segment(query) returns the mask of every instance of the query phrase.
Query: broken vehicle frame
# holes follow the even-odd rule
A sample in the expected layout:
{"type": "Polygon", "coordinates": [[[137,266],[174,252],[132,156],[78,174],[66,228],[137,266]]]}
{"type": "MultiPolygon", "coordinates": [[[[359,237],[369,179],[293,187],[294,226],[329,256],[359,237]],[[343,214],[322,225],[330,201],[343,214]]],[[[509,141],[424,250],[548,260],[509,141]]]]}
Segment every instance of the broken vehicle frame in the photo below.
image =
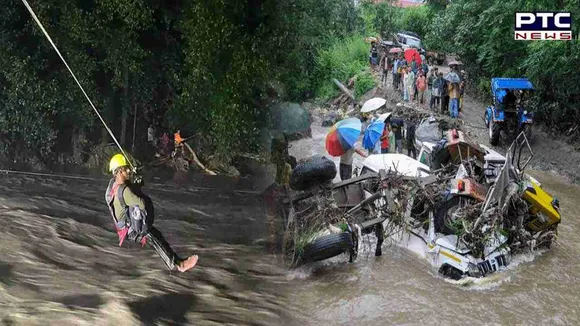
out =
{"type": "MultiPolygon", "coordinates": [[[[523,172],[534,155],[525,134],[521,133],[508,149],[507,158],[484,146],[479,146],[463,138],[462,132],[448,132],[447,135],[451,141],[447,141],[442,149],[448,152],[445,156],[447,160],[439,160],[437,167],[454,167],[455,177],[447,179],[447,192],[444,200],[437,209],[430,211],[428,227],[412,227],[412,223],[406,224],[388,238],[395,243],[425,257],[443,274],[456,279],[466,276],[484,276],[508,265],[511,259],[511,248],[527,248],[533,250],[543,243],[550,245],[557,235],[556,227],[560,220],[558,201],[545,192],[537,181],[523,172]],[[454,232],[442,230],[440,211],[461,204],[462,200],[471,200],[473,207],[483,207],[474,224],[469,224],[469,231],[477,230],[488,234],[481,250],[472,251],[474,246],[466,246],[454,232]],[[493,218],[503,222],[501,229],[505,232],[507,226],[519,225],[516,230],[507,230],[507,236],[494,227],[488,227],[486,223],[492,214],[500,214],[504,215],[493,218]],[[519,215],[506,209],[508,202],[515,198],[524,203],[525,211],[519,215]],[[529,151],[530,157],[523,158],[523,151],[529,151]],[[474,176],[474,171],[480,176],[474,176]],[[506,217],[508,224],[504,224],[506,217]]],[[[430,183],[441,181],[436,178],[440,170],[432,170],[430,178],[417,177],[417,182],[424,187],[430,183]]],[[[398,154],[383,154],[382,162],[395,166],[394,158],[398,154]]],[[[376,170],[379,166],[365,162],[361,172],[376,170]]],[[[409,206],[415,200],[411,196],[409,206]]],[[[434,147],[428,146],[429,152],[434,147]]],[[[417,170],[417,176],[422,171],[417,170]]]]}
{"type": "MultiPolygon", "coordinates": [[[[373,194],[364,191],[362,186],[364,182],[373,181],[380,181],[386,178],[386,171],[379,171],[379,173],[366,174],[336,183],[330,183],[305,191],[291,193],[289,197],[287,214],[288,218],[284,221],[285,229],[289,229],[291,224],[300,218],[296,213],[295,207],[300,202],[308,198],[320,195],[321,190],[332,192],[332,197],[338,208],[344,210],[342,214],[347,223],[347,232],[351,233],[353,246],[350,251],[350,257],[349,261],[352,262],[356,259],[361,246],[360,238],[366,234],[374,233],[378,240],[375,249],[375,256],[381,256],[382,252],[381,248],[383,241],[383,233],[382,224],[386,218],[385,216],[377,215],[377,211],[373,209],[373,203],[382,195],[380,191],[373,194]],[[359,215],[357,219],[353,218],[354,215],[359,215]],[[376,217],[372,218],[374,213],[376,217]]],[[[306,258],[304,262],[309,262],[306,258]]]]}
{"type": "MultiPolygon", "coordinates": [[[[499,239],[489,244],[486,249],[486,254],[484,258],[477,258],[470,254],[470,250],[462,244],[456,235],[446,235],[435,231],[435,209],[429,209],[427,221],[418,220],[412,213],[416,198],[415,195],[420,191],[424,191],[425,187],[440,182],[439,178],[425,166],[417,165],[416,175],[420,177],[400,176],[415,183],[419,187],[409,196],[402,222],[393,222],[397,218],[394,212],[390,209],[393,197],[392,193],[393,189],[387,189],[383,190],[385,200],[374,203],[387,212],[387,218],[383,223],[383,229],[391,231],[385,235],[392,243],[409,250],[425,258],[443,275],[456,279],[467,276],[479,277],[497,270],[509,263],[509,249],[501,245],[508,239],[498,234],[499,239]],[[430,173],[426,176],[419,176],[424,173],[430,173]]],[[[397,159],[398,154],[379,154],[388,169],[396,174],[401,174],[396,170],[399,163],[397,159]]],[[[363,163],[365,168],[370,168],[372,173],[372,165],[363,163]]],[[[360,172],[365,174],[370,172],[363,168],[360,172]]]]}

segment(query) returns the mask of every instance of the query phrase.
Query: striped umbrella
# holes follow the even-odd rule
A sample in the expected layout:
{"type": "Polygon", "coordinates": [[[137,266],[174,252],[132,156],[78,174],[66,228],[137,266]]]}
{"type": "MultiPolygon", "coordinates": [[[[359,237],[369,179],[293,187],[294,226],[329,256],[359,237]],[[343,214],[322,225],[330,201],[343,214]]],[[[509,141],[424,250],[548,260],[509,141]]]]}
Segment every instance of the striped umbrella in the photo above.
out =
{"type": "Polygon", "coordinates": [[[326,137],[326,149],[331,156],[340,156],[353,147],[361,133],[362,125],[358,118],[348,118],[340,121],[333,126],[326,137]]]}

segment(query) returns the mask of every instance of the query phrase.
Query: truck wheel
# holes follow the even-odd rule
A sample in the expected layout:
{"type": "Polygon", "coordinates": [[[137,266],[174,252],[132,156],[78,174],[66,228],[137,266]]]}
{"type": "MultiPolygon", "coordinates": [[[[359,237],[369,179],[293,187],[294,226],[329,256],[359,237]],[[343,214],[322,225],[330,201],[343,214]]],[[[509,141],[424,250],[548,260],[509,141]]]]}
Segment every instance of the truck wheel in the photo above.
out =
{"type": "Polygon", "coordinates": [[[457,211],[459,209],[472,204],[475,203],[475,199],[465,196],[455,196],[440,205],[435,213],[434,222],[435,232],[441,233],[445,235],[450,235],[457,234],[457,229],[454,225],[456,221],[454,215],[457,211]]]}
{"type": "Polygon", "coordinates": [[[492,120],[490,120],[489,125],[489,138],[490,144],[494,146],[498,145],[500,136],[500,126],[492,120]]]}
{"type": "Polygon", "coordinates": [[[334,179],[337,173],[336,165],[329,159],[323,156],[314,156],[305,161],[301,162],[293,169],[290,180],[290,187],[294,190],[306,190],[318,185],[323,184],[334,179]]]}
{"type": "Polygon", "coordinates": [[[464,276],[462,272],[458,269],[448,264],[445,264],[440,267],[439,272],[442,276],[447,277],[453,280],[457,281],[463,278],[464,276]]]}
{"type": "Polygon", "coordinates": [[[351,233],[347,232],[342,232],[344,233],[326,235],[316,239],[304,247],[302,258],[303,262],[315,262],[325,260],[339,255],[348,251],[354,251],[353,239],[351,233]]]}

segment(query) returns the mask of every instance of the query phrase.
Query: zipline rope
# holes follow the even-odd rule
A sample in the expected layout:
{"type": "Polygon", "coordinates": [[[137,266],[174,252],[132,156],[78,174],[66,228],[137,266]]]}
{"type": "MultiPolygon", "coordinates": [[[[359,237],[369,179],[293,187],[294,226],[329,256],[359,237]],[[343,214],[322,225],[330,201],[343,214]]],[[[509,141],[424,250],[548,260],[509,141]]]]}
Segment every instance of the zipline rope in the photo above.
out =
{"type": "MultiPolygon", "coordinates": [[[[12,170],[0,169],[0,174],[9,174],[24,175],[41,177],[56,178],[70,179],[92,181],[106,181],[105,179],[88,177],[73,175],[56,174],[35,172],[29,172],[12,170]]],[[[222,191],[225,189],[213,187],[193,186],[187,186],[184,188],[188,189],[202,191],[222,191]]],[[[169,186],[174,189],[174,185],[167,183],[147,183],[151,185],[158,187],[156,190],[163,190],[165,189],[162,187],[169,186]]],[[[261,191],[243,190],[235,190],[235,189],[231,192],[242,194],[261,194],[261,191]]]]}
{"type": "Polygon", "coordinates": [[[115,143],[127,159],[131,168],[135,169],[131,161],[128,156],[119,143],[113,133],[108,126],[85,91],[73,72],[60,52],[43,26],[34,12],[26,0],[22,0],[22,1],[32,16],[35,21],[42,31],[57,53],[69,71],[86,98],[97,115],[110,135],[113,139],[115,143]]]}

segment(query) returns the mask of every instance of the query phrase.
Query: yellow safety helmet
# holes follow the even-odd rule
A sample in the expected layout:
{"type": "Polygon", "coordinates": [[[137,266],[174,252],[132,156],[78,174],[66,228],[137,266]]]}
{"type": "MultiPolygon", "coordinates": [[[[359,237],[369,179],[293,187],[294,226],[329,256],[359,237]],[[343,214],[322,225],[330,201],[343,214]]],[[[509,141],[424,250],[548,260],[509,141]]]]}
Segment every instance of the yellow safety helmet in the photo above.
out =
{"type": "Polygon", "coordinates": [[[124,155],[120,154],[115,154],[111,159],[109,165],[109,171],[113,173],[117,168],[129,165],[127,160],[124,155]]]}

